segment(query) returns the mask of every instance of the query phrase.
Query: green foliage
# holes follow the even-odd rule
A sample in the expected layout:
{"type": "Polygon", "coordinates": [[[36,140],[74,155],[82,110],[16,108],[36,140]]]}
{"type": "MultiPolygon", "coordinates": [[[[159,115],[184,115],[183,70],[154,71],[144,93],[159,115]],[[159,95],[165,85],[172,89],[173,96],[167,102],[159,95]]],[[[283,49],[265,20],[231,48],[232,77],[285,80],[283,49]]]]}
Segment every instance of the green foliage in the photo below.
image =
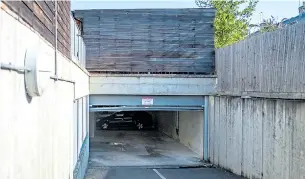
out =
{"type": "Polygon", "coordinates": [[[276,21],[276,20],[272,15],[271,17],[263,20],[263,22],[258,25],[260,32],[271,32],[276,30],[280,27],[280,23],[276,21]]]}
{"type": "Polygon", "coordinates": [[[217,11],[214,23],[215,31],[215,47],[220,48],[225,46],[230,45],[244,39],[248,34],[251,17],[252,16],[258,1],[259,0],[196,0],[196,4],[200,7],[204,8],[209,7],[215,8],[217,11]]]}

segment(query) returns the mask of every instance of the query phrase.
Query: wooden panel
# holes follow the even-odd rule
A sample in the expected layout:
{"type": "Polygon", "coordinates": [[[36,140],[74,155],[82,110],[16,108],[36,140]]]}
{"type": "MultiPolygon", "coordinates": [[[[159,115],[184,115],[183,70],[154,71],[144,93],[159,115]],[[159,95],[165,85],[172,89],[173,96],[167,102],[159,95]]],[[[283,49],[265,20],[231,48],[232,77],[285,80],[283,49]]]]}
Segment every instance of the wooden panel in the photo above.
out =
{"type": "Polygon", "coordinates": [[[305,60],[305,48],[304,44],[305,38],[305,24],[303,23],[298,24],[281,29],[274,32],[260,34],[247,39],[231,46],[216,50],[216,57],[218,80],[218,90],[220,94],[233,95],[241,95],[263,97],[274,98],[297,99],[305,99],[305,84],[304,80],[305,60]]]}
{"type": "Polygon", "coordinates": [[[209,74],[214,73],[214,31],[212,26],[215,14],[215,9],[139,9],[135,10],[76,10],[74,13],[76,18],[82,21],[83,27],[83,36],[87,51],[87,56],[86,66],[89,71],[112,72],[148,72],[152,73],[157,72],[186,73],[209,74]]]}
{"type": "Polygon", "coordinates": [[[66,18],[66,14],[67,12],[63,10],[63,5],[59,0],[58,5],[58,19],[59,29],[61,34],[64,35],[69,36],[67,35],[71,33],[70,32],[68,28],[67,24],[70,23],[70,18],[68,19],[66,18]]]}
{"type": "Polygon", "coordinates": [[[58,39],[61,44],[60,47],[61,45],[60,51],[66,55],[66,56],[70,56],[71,38],[70,40],[70,10],[66,7],[66,3],[71,3],[68,1],[58,1],[58,9],[57,7],[58,13],[58,39]],[[68,23],[69,25],[67,25],[68,23]]]}
{"type": "Polygon", "coordinates": [[[52,12],[55,12],[55,5],[54,1],[45,1],[45,2],[49,8],[52,12]]]}
{"type": "Polygon", "coordinates": [[[13,11],[18,14],[19,14],[22,19],[30,25],[32,26],[33,25],[32,21],[33,21],[34,16],[32,12],[27,6],[27,5],[22,2],[12,1],[1,1],[3,2],[13,11]]]}
{"type": "MultiPolygon", "coordinates": [[[[52,1],[3,1],[12,10],[16,13],[26,22],[31,26],[39,33],[48,41],[55,47],[55,3],[52,1]]],[[[59,47],[59,51],[63,53],[66,57],[70,58],[70,46],[71,42],[70,37],[70,1],[66,1],[58,4],[58,40],[61,45],[59,47]]]]}
{"type": "Polygon", "coordinates": [[[54,18],[53,20],[54,16],[54,11],[50,9],[45,1],[36,1],[36,2],[42,10],[43,13],[48,17],[49,21],[53,22],[54,18]]]}
{"type": "Polygon", "coordinates": [[[32,7],[34,8],[31,9],[35,15],[45,27],[49,28],[47,29],[54,33],[54,28],[52,22],[54,20],[50,21],[44,12],[37,3],[38,2],[31,1],[33,2],[29,2],[33,5],[32,7]]]}

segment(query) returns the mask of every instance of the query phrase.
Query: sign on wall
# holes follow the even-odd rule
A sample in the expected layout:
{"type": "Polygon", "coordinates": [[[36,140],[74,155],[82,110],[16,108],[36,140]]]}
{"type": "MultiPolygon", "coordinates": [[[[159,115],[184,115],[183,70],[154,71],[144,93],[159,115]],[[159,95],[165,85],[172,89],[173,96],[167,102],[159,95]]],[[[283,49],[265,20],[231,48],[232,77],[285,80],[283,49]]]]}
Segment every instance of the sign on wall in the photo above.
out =
{"type": "Polygon", "coordinates": [[[143,97],[142,100],[142,105],[147,106],[149,106],[153,105],[153,98],[151,97],[143,97]]]}

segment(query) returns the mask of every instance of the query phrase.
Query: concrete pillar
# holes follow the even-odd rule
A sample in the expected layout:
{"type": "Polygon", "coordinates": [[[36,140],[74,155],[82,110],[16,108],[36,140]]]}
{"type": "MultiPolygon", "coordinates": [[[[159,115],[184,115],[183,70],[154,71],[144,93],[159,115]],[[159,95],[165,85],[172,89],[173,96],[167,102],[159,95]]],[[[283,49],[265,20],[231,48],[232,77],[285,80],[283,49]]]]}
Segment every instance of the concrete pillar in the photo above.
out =
{"type": "Polygon", "coordinates": [[[209,108],[209,96],[205,96],[205,100],[204,115],[204,120],[203,129],[204,127],[203,134],[204,138],[203,143],[203,149],[204,155],[203,159],[206,161],[210,160],[209,159],[209,130],[208,132],[209,128],[209,123],[208,125],[209,117],[208,119],[209,115],[209,112],[208,114],[209,108]]]}
{"type": "Polygon", "coordinates": [[[89,136],[92,138],[96,137],[95,136],[95,131],[96,125],[95,114],[94,112],[90,112],[89,115],[89,136]]]}

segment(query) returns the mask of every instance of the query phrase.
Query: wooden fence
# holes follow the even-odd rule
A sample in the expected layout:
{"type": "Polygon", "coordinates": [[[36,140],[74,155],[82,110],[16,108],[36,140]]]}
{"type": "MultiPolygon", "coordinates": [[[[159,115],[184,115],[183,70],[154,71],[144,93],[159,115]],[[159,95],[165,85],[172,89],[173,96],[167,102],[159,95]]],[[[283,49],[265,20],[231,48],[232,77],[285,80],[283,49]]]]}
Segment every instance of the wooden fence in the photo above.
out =
{"type": "Polygon", "coordinates": [[[248,96],[253,96],[270,98],[305,99],[305,24],[303,23],[281,29],[274,32],[265,33],[254,36],[231,46],[216,50],[216,66],[218,78],[218,87],[219,94],[227,95],[248,96]]]}

